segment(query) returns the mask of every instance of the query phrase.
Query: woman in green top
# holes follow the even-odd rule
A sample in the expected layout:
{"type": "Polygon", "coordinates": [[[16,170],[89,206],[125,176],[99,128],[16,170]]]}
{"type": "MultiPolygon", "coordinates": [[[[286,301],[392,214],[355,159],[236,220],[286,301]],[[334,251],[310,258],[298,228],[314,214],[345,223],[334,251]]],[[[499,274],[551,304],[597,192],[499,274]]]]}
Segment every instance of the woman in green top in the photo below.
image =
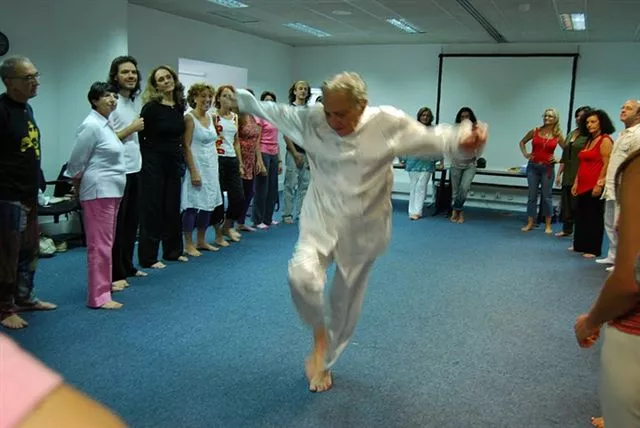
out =
{"type": "Polygon", "coordinates": [[[569,133],[566,139],[566,145],[563,151],[559,169],[555,185],[562,186],[561,197],[561,215],[563,223],[563,231],[556,233],[556,237],[562,237],[571,236],[573,232],[574,222],[575,199],[571,192],[571,189],[574,183],[578,168],[578,154],[585,146],[588,136],[580,134],[580,128],[579,123],[592,108],[588,106],[580,106],[575,112],[576,128],[569,133]]]}

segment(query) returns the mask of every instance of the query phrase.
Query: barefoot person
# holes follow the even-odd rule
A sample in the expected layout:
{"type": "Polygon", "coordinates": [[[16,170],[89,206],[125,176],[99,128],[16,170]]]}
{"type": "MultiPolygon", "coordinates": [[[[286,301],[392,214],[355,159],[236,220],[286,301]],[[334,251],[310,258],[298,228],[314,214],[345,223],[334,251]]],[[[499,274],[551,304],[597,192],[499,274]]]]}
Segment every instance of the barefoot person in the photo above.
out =
{"type": "Polygon", "coordinates": [[[462,149],[471,156],[486,142],[486,133],[481,126],[473,130],[470,121],[457,126],[440,126],[429,128],[393,107],[369,107],[365,82],[355,73],[341,73],[322,84],[323,105],[301,108],[268,102],[259,102],[247,91],[237,90],[238,110],[264,118],[306,149],[312,178],[303,203],[299,226],[300,234],[295,252],[289,263],[289,281],[293,300],[301,317],[313,330],[314,348],[305,365],[310,391],[321,392],[330,389],[332,384],[330,369],[347,345],[356,325],[371,269],[378,255],[386,249],[390,238],[391,222],[392,162],[396,156],[421,155],[429,156],[455,153],[462,149]],[[325,325],[325,305],[323,299],[327,268],[334,261],[338,267],[331,292],[331,321],[325,325]]]}
{"type": "Polygon", "coordinates": [[[116,227],[117,215],[126,184],[126,165],[124,161],[125,146],[108,122],[109,115],[115,110],[117,102],[117,88],[105,82],[96,82],[91,85],[87,97],[91,107],[91,111],[78,128],[75,143],[69,158],[66,174],[80,184],[77,186],[86,232],[87,242],[88,290],[87,304],[90,308],[115,309],[121,308],[122,304],[112,300],[112,248],[116,227]]]}
{"type": "Polygon", "coordinates": [[[46,310],[55,309],[56,305],[38,300],[34,297],[34,279],[39,253],[39,230],[37,216],[37,199],[40,168],[40,133],[28,101],[37,95],[39,73],[31,61],[23,57],[9,57],[0,64],[0,77],[6,87],[6,92],[0,96],[0,324],[7,328],[14,329],[24,328],[29,324],[16,313],[20,310],[46,310]]]}

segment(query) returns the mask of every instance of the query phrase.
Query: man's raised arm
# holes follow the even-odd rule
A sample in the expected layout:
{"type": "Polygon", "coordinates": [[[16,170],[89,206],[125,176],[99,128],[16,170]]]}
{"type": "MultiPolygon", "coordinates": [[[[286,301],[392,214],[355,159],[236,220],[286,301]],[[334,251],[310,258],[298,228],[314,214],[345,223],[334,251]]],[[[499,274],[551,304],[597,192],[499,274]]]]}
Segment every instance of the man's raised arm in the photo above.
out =
{"type": "Polygon", "coordinates": [[[431,157],[444,155],[454,158],[471,158],[480,154],[486,142],[486,128],[483,124],[474,130],[470,121],[465,121],[461,124],[456,126],[443,124],[432,127],[428,127],[401,111],[394,108],[384,107],[385,119],[390,122],[389,140],[392,145],[395,155],[399,157],[406,156],[431,157]]]}
{"type": "Polygon", "coordinates": [[[254,115],[265,119],[302,147],[304,147],[304,143],[303,139],[304,129],[308,114],[308,108],[299,108],[273,102],[263,101],[258,101],[249,91],[242,89],[235,89],[238,107],[240,112],[254,115]]]}

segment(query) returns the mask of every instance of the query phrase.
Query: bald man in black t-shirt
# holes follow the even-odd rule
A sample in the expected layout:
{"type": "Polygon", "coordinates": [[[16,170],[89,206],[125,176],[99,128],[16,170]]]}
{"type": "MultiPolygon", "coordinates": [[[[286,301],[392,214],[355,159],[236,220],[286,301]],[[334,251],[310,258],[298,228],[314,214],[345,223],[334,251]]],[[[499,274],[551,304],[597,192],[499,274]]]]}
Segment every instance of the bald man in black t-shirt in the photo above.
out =
{"type": "Polygon", "coordinates": [[[34,293],[34,279],[39,253],[39,232],[37,212],[37,202],[40,174],[40,132],[28,103],[29,99],[35,97],[37,93],[39,74],[36,68],[26,57],[11,57],[4,60],[0,67],[0,77],[6,87],[6,92],[0,95],[0,324],[7,328],[14,329],[24,328],[29,324],[16,313],[20,311],[31,310],[55,310],[56,305],[36,299],[34,293]]]}

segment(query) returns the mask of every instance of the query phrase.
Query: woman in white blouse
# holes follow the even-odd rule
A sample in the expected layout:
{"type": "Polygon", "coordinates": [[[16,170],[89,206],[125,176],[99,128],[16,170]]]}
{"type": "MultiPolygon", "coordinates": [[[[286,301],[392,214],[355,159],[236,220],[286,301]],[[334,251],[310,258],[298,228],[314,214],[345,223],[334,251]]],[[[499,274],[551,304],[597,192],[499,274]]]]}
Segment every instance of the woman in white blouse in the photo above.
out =
{"type": "Polygon", "coordinates": [[[108,117],[115,110],[118,95],[112,86],[103,82],[95,82],[90,89],[87,97],[93,109],[78,128],[75,144],[67,166],[67,175],[73,178],[76,182],[83,215],[87,240],[88,284],[88,303],[89,308],[118,309],[123,305],[111,299],[112,275],[112,249],[117,213],[126,183],[126,171],[124,161],[124,146],[109,123],[108,117]]]}

